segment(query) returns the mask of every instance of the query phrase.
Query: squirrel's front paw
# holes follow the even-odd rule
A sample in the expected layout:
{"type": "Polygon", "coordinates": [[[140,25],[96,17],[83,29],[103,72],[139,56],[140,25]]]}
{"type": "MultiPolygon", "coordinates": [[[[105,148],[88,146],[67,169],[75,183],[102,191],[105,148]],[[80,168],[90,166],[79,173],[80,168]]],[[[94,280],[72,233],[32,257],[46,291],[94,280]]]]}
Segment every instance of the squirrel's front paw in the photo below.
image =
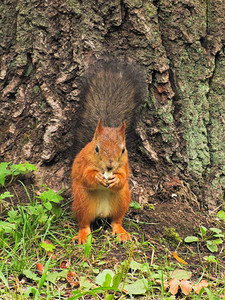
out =
{"type": "Polygon", "coordinates": [[[108,188],[111,188],[116,185],[120,182],[120,179],[117,177],[119,176],[113,175],[109,177],[108,180],[108,188]]]}
{"type": "Polygon", "coordinates": [[[99,172],[99,173],[96,174],[95,178],[97,183],[98,183],[104,186],[104,187],[108,187],[109,185],[108,181],[104,176],[103,174],[99,172]]]}

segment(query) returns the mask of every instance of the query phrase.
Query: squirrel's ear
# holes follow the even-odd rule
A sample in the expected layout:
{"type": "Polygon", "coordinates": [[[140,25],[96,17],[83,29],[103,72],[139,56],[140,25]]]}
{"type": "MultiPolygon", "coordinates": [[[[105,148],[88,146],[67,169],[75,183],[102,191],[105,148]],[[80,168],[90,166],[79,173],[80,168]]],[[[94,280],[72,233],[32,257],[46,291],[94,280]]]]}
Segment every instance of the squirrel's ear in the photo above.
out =
{"type": "Polygon", "coordinates": [[[121,126],[119,127],[119,131],[121,135],[125,137],[126,124],[123,120],[121,123],[121,126]]]}
{"type": "Polygon", "coordinates": [[[94,139],[97,139],[99,135],[103,133],[104,129],[104,127],[101,120],[99,120],[98,123],[96,130],[95,129],[94,139]]]}

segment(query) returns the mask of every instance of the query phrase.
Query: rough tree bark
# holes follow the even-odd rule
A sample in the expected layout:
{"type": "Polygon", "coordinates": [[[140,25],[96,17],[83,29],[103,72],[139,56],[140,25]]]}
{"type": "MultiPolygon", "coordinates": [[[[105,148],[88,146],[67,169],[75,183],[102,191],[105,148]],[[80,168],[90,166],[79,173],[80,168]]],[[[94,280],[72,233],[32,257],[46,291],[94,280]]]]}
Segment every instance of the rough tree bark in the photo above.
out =
{"type": "MultiPolygon", "coordinates": [[[[73,135],[71,128],[79,103],[79,91],[77,83],[92,57],[101,57],[105,52],[137,62],[142,65],[147,75],[149,94],[142,111],[142,115],[137,127],[137,131],[140,137],[140,149],[139,156],[147,160],[146,166],[149,172],[148,182],[153,185],[163,178],[179,178],[192,189],[191,194],[210,208],[222,203],[225,185],[225,68],[225,2],[220,0],[145,0],[113,0],[109,1],[49,0],[44,1],[30,0],[3,0],[0,5],[1,16],[0,21],[0,56],[1,60],[0,87],[0,146],[1,160],[14,161],[28,161],[39,165],[39,175],[47,184],[56,189],[60,189],[63,184],[68,186],[70,179],[70,161],[68,153],[73,135]],[[156,180],[151,179],[153,173],[156,180]]],[[[137,179],[142,176],[141,168],[135,170],[137,179]]]]}

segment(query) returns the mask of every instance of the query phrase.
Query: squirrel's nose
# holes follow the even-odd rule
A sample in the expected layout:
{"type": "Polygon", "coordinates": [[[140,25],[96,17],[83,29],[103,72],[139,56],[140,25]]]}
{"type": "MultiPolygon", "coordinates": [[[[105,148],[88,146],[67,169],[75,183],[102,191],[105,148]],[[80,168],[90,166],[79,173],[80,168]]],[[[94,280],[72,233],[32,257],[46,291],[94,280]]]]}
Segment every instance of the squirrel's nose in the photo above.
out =
{"type": "Polygon", "coordinates": [[[114,168],[110,166],[107,166],[107,170],[108,172],[112,170],[114,168]]]}

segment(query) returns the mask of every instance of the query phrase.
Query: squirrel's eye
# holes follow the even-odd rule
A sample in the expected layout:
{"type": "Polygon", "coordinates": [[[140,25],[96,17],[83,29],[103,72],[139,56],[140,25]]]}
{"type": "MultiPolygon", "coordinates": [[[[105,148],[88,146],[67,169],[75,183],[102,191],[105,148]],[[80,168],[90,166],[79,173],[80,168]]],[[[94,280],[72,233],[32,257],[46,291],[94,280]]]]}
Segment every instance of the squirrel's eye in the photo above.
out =
{"type": "Polygon", "coordinates": [[[99,147],[97,146],[96,145],[95,150],[98,154],[99,152],[99,147]]]}
{"type": "Polygon", "coordinates": [[[122,155],[125,151],[125,148],[122,149],[122,155]]]}

